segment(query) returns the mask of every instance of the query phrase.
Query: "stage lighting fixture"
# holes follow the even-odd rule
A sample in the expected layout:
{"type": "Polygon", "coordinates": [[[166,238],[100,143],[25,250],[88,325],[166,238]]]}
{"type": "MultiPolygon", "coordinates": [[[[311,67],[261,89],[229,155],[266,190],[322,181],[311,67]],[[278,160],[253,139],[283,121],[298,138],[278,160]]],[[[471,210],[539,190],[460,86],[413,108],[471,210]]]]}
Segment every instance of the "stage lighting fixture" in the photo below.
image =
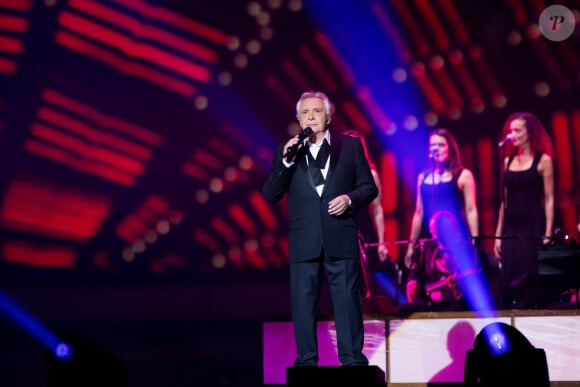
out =
{"type": "Polygon", "coordinates": [[[484,327],[475,338],[473,348],[467,351],[464,372],[464,387],[500,387],[515,386],[538,387],[549,387],[550,385],[546,355],[543,349],[535,348],[523,334],[513,326],[499,322],[494,322],[484,327]]]}
{"type": "Polygon", "coordinates": [[[73,332],[65,332],[59,335],[62,341],[55,351],[45,350],[46,370],[46,387],[104,387],[126,387],[128,382],[128,371],[121,358],[87,338],[73,332]]]}

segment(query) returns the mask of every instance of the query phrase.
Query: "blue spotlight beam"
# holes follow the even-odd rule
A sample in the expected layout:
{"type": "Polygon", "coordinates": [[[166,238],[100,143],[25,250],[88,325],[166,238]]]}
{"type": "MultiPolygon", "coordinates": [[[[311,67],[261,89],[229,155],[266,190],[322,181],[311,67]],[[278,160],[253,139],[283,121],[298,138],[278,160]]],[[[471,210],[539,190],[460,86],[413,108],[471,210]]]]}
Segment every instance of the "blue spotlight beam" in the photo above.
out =
{"type": "Polygon", "coordinates": [[[420,165],[427,162],[426,144],[428,143],[428,129],[423,119],[423,113],[426,108],[419,86],[408,76],[402,81],[395,81],[393,74],[398,70],[410,73],[409,63],[398,55],[396,43],[386,33],[374,7],[384,7],[387,14],[395,21],[397,17],[390,15],[392,11],[388,5],[374,0],[366,0],[354,2],[340,2],[327,0],[305,2],[305,7],[316,26],[326,34],[334,45],[341,58],[354,76],[353,94],[357,96],[363,110],[369,106],[369,97],[380,111],[380,116],[388,117],[392,124],[386,129],[382,123],[377,121],[375,115],[369,114],[374,131],[384,147],[390,149],[397,159],[397,168],[401,168],[400,175],[406,187],[416,187],[416,177],[421,170],[420,165]]]}
{"type": "Polygon", "coordinates": [[[396,305],[402,305],[407,303],[405,293],[396,282],[385,273],[380,272],[378,273],[374,273],[373,278],[375,282],[385,293],[392,300],[394,300],[396,305]]]}
{"type": "Polygon", "coordinates": [[[59,358],[61,353],[66,353],[67,358],[70,355],[69,351],[65,349],[70,347],[62,342],[57,336],[23,308],[11,299],[12,298],[0,289],[0,312],[10,321],[41,343],[46,348],[50,350],[59,358]]]}
{"type": "Polygon", "coordinates": [[[439,211],[432,217],[438,219],[435,223],[435,234],[439,244],[444,247],[453,263],[453,265],[460,278],[459,284],[462,292],[471,309],[477,313],[494,316],[495,314],[493,305],[491,301],[490,291],[483,277],[483,273],[479,269],[477,252],[469,237],[467,225],[459,211],[455,209],[454,213],[447,211],[439,211]]]}

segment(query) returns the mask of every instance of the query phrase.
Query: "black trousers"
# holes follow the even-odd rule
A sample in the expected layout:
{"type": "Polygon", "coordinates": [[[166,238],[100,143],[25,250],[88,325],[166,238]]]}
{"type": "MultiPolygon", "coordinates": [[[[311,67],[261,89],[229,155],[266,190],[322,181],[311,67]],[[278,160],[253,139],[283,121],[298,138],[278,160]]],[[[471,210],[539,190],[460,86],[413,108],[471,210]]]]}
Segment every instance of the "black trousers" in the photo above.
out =
{"type": "Polygon", "coordinates": [[[360,262],[358,258],[348,259],[337,259],[329,257],[323,252],[317,260],[295,263],[290,264],[291,308],[295,334],[297,354],[294,366],[317,366],[319,357],[318,350],[317,326],[319,301],[325,272],[329,284],[333,306],[338,358],[342,365],[368,365],[368,360],[362,352],[364,341],[364,327],[360,286],[361,277],[360,262]]]}

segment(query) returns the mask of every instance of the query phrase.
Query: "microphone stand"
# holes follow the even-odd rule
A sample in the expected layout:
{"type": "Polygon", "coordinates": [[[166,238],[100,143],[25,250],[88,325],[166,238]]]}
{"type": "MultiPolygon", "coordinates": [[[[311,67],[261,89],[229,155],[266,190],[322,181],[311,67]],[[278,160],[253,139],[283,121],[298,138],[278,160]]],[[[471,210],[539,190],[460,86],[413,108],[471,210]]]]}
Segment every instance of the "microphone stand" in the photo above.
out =
{"type": "MultiPolygon", "coordinates": [[[[505,225],[505,217],[506,205],[505,196],[506,194],[504,184],[504,178],[506,166],[505,165],[505,149],[503,145],[500,148],[500,159],[499,192],[500,206],[503,206],[503,222],[505,225]]],[[[510,263],[502,259],[500,262],[500,278],[501,298],[503,299],[504,287],[507,282],[506,275],[507,277],[507,265],[510,263]]],[[[503,237],[501,236],[497,238],[494,236],[493,240],[498,239],[503,239],[503,237]]],[[[505,232],[503,223],[502,225],[502,234],[505,232]]],[[[502,308],[503,306],[503,301],[502,299],[502,308]]]]}
{"type": "Polygon", "coordinates": [[[427,308],[427,297],[425,280],[426,270],[425,244],[426,241],[431,239],[421,239],[414,241],[415,249],[419,248],[419,267],[418,271],[417,280],[418,286],[420,290],[421,306],[421,311],[424,312],[427,308]]]}
{"type": "MultiPolygon", "coordinates": [[[[419,246],[419,275],[417,276],[418,284],[421,294],[421,310],[425,312],[427,305],[426,280],[425,281],[426,272],[426,268],[425,243],[426,239],[421,239],[416,241],[415,242],[415,249],[419,246]]],[[[430,213],[424,210],[424,215],[427,214],[431,216],[435,213],[435,196],[436,185],[435,178],[437,163],[434,152],[430,151],[429,158],[431,162],[431,175],[430,206],[430,213]]],[[[423,219],[423,224],[429,225],[430,219],[423,219]]],[[[430,236],[430,232],[426,233],[430,236]]]]}
{"type": "MultiPolygon", "coordinates": [[[[435,206],[435,178],[436,166],[436,162],[432,153],[430,153],[431,169],[431,174],[432,180],[430,196],[431,208],[432,215],[433,215],[435,206]]],[[[428,219],[427,221],[427,225],[428,223],[430,219],[428,219]]]]}

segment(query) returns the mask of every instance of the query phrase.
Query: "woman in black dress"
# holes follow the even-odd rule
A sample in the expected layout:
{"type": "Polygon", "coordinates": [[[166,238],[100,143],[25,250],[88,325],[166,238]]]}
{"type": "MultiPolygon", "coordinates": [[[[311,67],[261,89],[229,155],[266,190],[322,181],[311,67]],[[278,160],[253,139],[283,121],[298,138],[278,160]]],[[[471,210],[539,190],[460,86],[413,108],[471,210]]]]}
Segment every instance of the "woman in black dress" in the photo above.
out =
{"type": "Polygon", "coordinates": [[[548,243],[553,232],[554,214],[554,167],[552,143],[544,127],[536,116],[529,112],[516,112],[509,116],[503,127],[502,136],[510,135],[511,141],[506,144],[506,150],[503,162],[503,190],[495,236],[494,255],[502,263],[504,308],[515,308],[530,307],[530,300],[525,300],[529,290],[537,285],[538,275],[538,262],[537,249],[543,243],[548,243]]]}
{"type": "MultiPolygon", "coordinates": [[[[456,217],[462,234],[471,237],[477,237],[479,232],[479,220],[476,196],[476,184],[472,171],[462,165],[459,148],[455,139],[451,132],[443,128],[438,128],[431,132],[429,138],[429,148],[430,166],[418,175],[417,179],[416,202],[415,209],[411,223],[411,228],[407,250],[405,256],[405,264],[408,269],[424,273],[429,264],[426,260],[431,257],[438,256],[434,253],[437,246],[429,229],[429,223],[434,214],[440,211],[447,211],[456,217]],[[416,248],[414,241],[427,239],[426,243],[416,248]]],[[[411,277],[406,286],[407,298],[409,303],[415,303],[419,297],[423,287],[424,277],[415,280],[411,277]]]]}
{"type": "MultiPolygon", "coordinates": [[[[472,237],[477,237],[479,232],[479,219],[476,196],[476,185],[473,173],[462,165],[459,148],[453,135],[447,129],[439,128],[432,131],[429,137],[429,150],[430,166],[418,175],[417,179],[416,202],[415,209],[411,223],[410,242],[421,238],[432,238],[429,228],[429,223],[432,217],[436,212],[444,210],[449,211],[453,214],[459,214],[462,226],[466,224],[468,234],[472,237]]],[[[415,243],[410,243],[405,254],[405,265],[410,269],[416,262],[415,243]]]]}

